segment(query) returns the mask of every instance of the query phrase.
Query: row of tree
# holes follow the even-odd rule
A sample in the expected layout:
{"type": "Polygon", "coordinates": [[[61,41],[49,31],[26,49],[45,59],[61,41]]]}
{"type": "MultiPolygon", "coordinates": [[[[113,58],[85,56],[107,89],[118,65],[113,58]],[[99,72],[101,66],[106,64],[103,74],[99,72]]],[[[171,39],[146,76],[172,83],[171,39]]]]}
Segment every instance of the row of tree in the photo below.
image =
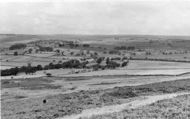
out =
{"type": "Polygon", "coordinates": [[[87,63],[88,62],[81,62],[78,60],[71,60],[67,61],[62,63],[63,62],[59,62],[56,64],[51,63],[47,65],[46,64],[43,68],[41,65],[33,66],[32,67],[29,63],[28,66],[23,66],[19,68],[17,67],[9,69],[1,70],[1,76],[5,76],[16,75],[19,73],[22,73],[23,72],[27,74],[35,73],[36,71],[43,70],[55,69],[66,68],[85,68],[85,67],[87,63]]]}
{"type": "Polygon", "coordinates": [[[28,64],[28,66],[23,66],[19,68],[17,67],[9,69],[1,70],[1,76],[5,76],[16,75],[23,72],[27,74],[35,73],[36,71],[45,70],[53,69],[68,68],[91,68],[96,69],[96,70],[100,68],[103,69],[107,69],[105,68],[111,69],[109,68],[113,69],[117,67],[123,66],[121,67],[127,66],[128,62],[124,62],[121,64],[108,59],[106,59],[106,65],[104,66],[100,65],[101,61],[102,63],[103,58],[98,58],[97,60],[97,64],[95,64],[95,65],[91,67],[87,67],[88,61],[82,62],[78,61],[80,60],[74,59],[70,60],[62,63],[63,62],[59,62],[55,64],[51,63],[48,64],[43,67],[40,65],[35,66],[31,66],[31,64],[28,64]]]}
{"type": "Polygon", "coordinates": [[[35,73],[36,71],[43,70],[43,67],[41,65],[33,66],[29,65],[27,66],[23,66],[19,68],[17,67],[9,69],[1,70],[1,76],[5,76],[16,75],[19,73],[22,73],[23,72],[27,74],[35,73]]]}

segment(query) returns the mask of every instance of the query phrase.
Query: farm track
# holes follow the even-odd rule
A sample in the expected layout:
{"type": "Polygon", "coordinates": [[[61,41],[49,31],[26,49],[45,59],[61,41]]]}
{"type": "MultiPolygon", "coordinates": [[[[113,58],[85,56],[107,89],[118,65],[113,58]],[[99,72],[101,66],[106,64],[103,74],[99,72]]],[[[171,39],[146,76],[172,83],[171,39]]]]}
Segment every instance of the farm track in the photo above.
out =
{"type": "Polygon", "coordinates": [[[99,108],[95,108],[84,110],[79,114],[75,114],[68,116],[67,116],[60,118],[56,118],[59,119],[76,119],[89,118],[96,115],[101,115],[108,114],[116,112],[120,112],[126,109],[134,109],[139,107],[148,105],[156,102],[162,100],[169,99],[179,96],[183,95],[187,95],[190,94],[190,92],[184,92],[180,93],[175,93],[167,94],[157,95],[149,96],[139,97],[139,99],[132,101],[131,102],[117,105],[106,106],[99,108]]]}
{"type": "MultiPolygon", "coordinates": [[[[107,77],[112,76],[116,77],[127,76],[178,76],[176,77],[180,76],[189,75],[190,73],[190,72],[184,72],[186,73],[176,74],[145,74],[139,75],[141,74],[137,75],[139,74],[126,74],[116,75],[118,74],[114,75],[101,75],[87,76],[83,75],[85,76],[77,76],[78,77],[107,77]]],[[[17,76],[2,76],[1,79],[11,79],[11,77],[13,77],[15,80],[15,78],[19,78],[23,76],[18,76],[20,75],[17,76]]],[[[68,77],[72,78],[77,77],[75,76],[71,77],[73,76],[67,76],[68,74],[64,74],[64,75],[59,75],[58,75],[54,77],[64,78],[68,78],[68,77]],[[67,75],[65,76],[63,76],[65,75],[67,75]]],[[[37,78],[38,76],[34,74],[35,75],[25,75],[22,77],[28,78],[26,77],[33,78],[31,77],[37,78]]],[[[11,65],[1,65],[4,66],[13,66],[11,65]]],[[[38,77],[43,77],[41,75],[38,77]]],[[[186,68],[189,69],[190,69],[190,68],[186,68]]],[[[45,69],[44,71],[46,71],[45,69]]],[[[85,73],[87,73],[86,71],[85,73]]],[[[45,76],[44,74],[43,76],[45,76]]]]}

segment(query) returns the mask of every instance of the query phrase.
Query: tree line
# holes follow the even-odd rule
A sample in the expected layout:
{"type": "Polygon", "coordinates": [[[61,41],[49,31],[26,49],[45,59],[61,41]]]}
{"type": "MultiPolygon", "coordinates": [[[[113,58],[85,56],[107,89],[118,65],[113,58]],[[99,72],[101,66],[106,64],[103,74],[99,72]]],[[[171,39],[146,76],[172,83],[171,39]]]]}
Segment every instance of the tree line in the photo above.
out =
{"type": "Polygon", "coordinates": [[[75,59],[69,60],[65,62],[59,62],[55,64],[51,63],[48,64],[43,67],[40,65],[35,66],[31,66],[30,64],[27,66],[18,67],[2,70],[1,71],[1,76],[5,76],[16,75],[19,73],[32,74],[36,72],[36,71],[45,70],[53,69],[68,68],[93,68],[94,70],[98,70],[99,68],[104,69],[108,68],[109,69],[113,69],[117,67],[123,67],[127,65],[128,64],[128,60],[126,63],[126,61],[121,64],[120,64],[109,59],[106,59],[106,64],[107,65],[103,66],[99,64],[103,61],[99,61],[104,59],[99,58],[97,61],[97,64],[94,65],[90,67],[86,66],[88,63],[88,61],[80,62],[79,60],[75,59]]]}

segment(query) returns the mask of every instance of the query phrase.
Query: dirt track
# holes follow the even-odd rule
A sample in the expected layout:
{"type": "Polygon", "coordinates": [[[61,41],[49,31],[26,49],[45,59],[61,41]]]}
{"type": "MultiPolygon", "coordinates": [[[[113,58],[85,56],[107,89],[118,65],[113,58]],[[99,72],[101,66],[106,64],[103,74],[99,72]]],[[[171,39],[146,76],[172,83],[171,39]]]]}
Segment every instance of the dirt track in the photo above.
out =
{"type": "Polygon", "coordinates": [[[166,94],[160,95],[148,96],[140,97],[140,98],[136,100],[131,102],[118,105],[105,106],[100,108],[96,108],[84,110],[83,109],[82,113],[75,115],[75,114],[70,116],[66,116],[62,118],[57,118],[60,119],[77,119],[81,118],[88,117],[88,118],[95,115],[100,115],[107,114],[115,112],[119,112],[127,108],[127,109],[131,108],[135,109],[133,108],[138,108],[138,107],[147,105],[151,104],[160,100],[169,99],[182,95],[190,94],[190,92],[181,92],[183,93],[178,93],[166,94]]]}

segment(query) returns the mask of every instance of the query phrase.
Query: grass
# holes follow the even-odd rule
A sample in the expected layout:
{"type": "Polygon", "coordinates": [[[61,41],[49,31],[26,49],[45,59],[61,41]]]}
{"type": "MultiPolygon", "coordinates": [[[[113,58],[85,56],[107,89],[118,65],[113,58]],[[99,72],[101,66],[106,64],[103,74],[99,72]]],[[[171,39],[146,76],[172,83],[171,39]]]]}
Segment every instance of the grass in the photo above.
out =
{"type": "Polygon", "coordinates": [[[107,94],[115,97],[117,97],[119,95],[121,95],[122,96],[127,94],[132,95],[147,95],[155,93],[174,93],[180,91],[190,91],[190,79],[184,79],[182,80],[168,81],[164,82],[148,84],[145,85],[133,86],[116,87],[112,89],[106,89],[109,90],[105,93],[109,93],[107,94]]]}
{"type": "Polygon", "coordinates": [[[52,84],[50,83],[55,82],[47,78],[42,77],[44,78],[36,78],[22,79],[6,80],[1,80],[1,87],[2,89],[7,88],[18,88],[16,87],[26,90],[35,90],[50,89],[56,89],[61,88],[61,86],[52,84]]]}
{"type": "Polygon", "coordinates": [[[112,88],[112,89],[101,90],[83,91],[75,92],[67,94],[60,94],[52,95],[44,97],[40,97],[32,99],[19,100],[10,102],[2,101],[2,117],[5,119],[23,119],[29,117],[30,119],[43,118],[49,118],[53,119],[58,117],[62,117],[66,115],[76,114],[81,112],[82,110],[91,108],[100,107],[104,105],[108,105],[121,104],[120,99],[131,99],[138,96],[144,95],[159,94],[176,92],[183,91],[189,91],[190,89],[190,79],[185,79],[183,80],[157,83],[138,86],[128,86],[112,88]],[[43,99],[47,99],[47,104],[43,104],[43,99]]]}
{"type": "Polygon", "coordinates": [[[86,119],[186,119],[190,118],[190,105],[189,101],[190,99],[190,95],[182,95],[184,96],[179,96],[175,98],[158,101],[152,104],[135,109],[127,109],[121,112],[117,112],[110,114],[103,115],[99,115],[93,116],[89,118],[83,118],[86,119]]]}
{"type": "Polygon", "coordinates": [[[17,95],[13,98],[18,99],[22,99],[28,97],[26,96],[17,95]]]}
{"type": "Polygon", "coordinates": [[[120,82],[100,82],[102,83],[89,84],[90,85],[109,85],[118,84],[120,82]]]}
{"type": "Polygon", "coordinates": [[[84,77],[80,76],[82,77],[69,77],[64,80],[67,81],[78,81],[85,80],[89,80],[93,77],[84,77]]]}

